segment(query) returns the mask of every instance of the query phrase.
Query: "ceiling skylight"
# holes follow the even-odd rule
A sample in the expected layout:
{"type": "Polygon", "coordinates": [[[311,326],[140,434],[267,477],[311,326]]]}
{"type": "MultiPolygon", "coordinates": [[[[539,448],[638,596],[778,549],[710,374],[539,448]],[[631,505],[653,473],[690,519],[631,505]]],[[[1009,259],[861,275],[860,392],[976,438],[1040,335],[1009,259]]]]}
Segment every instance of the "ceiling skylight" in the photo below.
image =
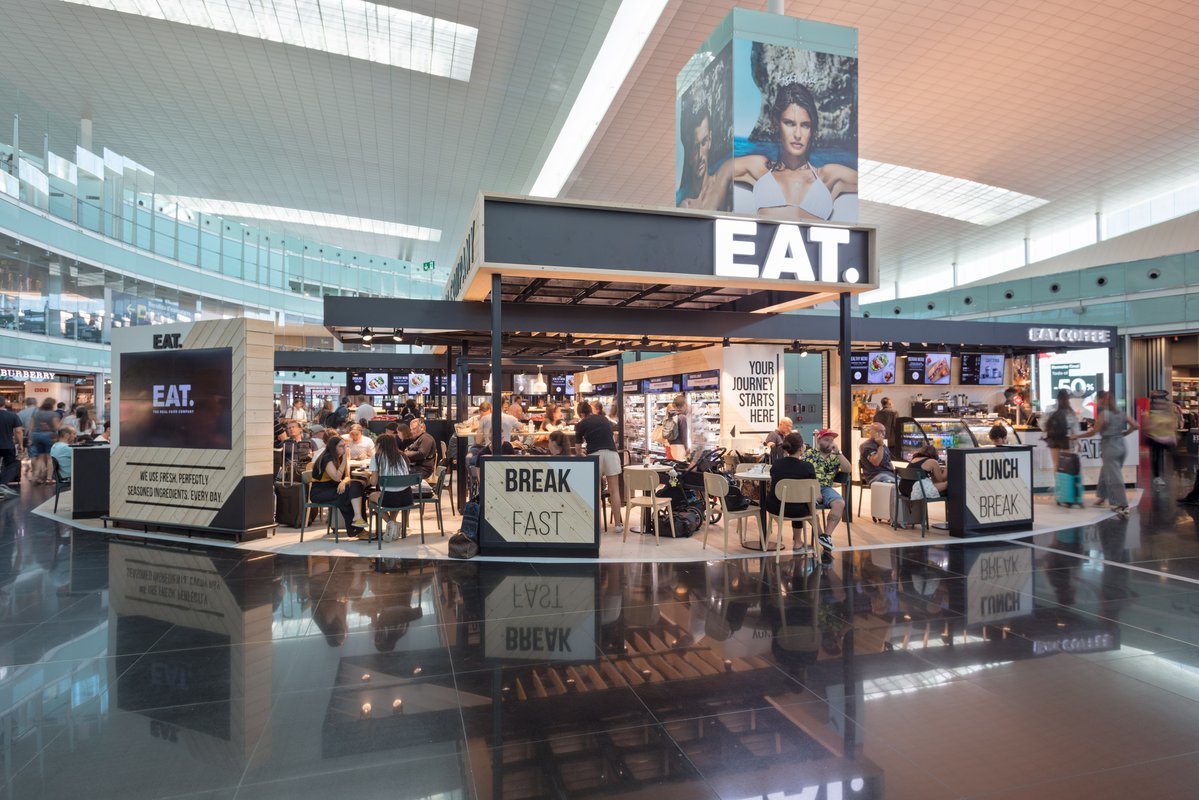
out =
{"type": "Polygon", "coordinates": [[[1047,200],[993,186],[922,170],[861,159],[859,163],[859,188],[861,199],[939,215],[983,226],[990,226],[1018,216],[1045,204],[1047,200]]]}
{"type": "Polygon", "coordinates": [[[402,224],[388,221],[291,208],[205,198],[160,196],[155,199],[188,210],[201,213],[229,217],[272,221],[330,228],[435,242],[440,241],[441,233],[439,229],[402,224]]]}
{"type": "Polygon", "coordinates": [[[462,81],[470,79],[478,28],[362,0],[135,0],[63,0],[70,3],[188,25],[336,54],[462,81]]]}
{"type": "Polygon", "coordinates": [[[530,192],[534,196],[557,197],[587,147],[659,19],[667,0],[623,0],[566,120],[530,192]]]}

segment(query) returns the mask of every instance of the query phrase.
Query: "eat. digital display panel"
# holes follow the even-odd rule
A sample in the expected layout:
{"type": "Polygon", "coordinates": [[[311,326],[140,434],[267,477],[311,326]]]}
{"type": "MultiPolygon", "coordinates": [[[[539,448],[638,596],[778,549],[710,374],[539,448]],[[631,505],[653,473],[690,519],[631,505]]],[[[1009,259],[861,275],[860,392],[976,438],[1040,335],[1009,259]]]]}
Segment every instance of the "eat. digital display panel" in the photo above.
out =
{"type": "Polygon", "coordinates": [[[852,380],[852,384],[865,384],[869,367],[870,354],[865,352],[855,352],[850,354],[850,364],[852,380]]]}
{"type": "Polygon", "coordinates": [[[960,373],[960,383],[964,385],[1002,385],[1004,381],[1005,356],[1001,355],[989,354],[963,354],[961,358],[960,373]]]}
{"type": "Polygon", "coordinates": [[[134,447],[229,450],[232,444],[232,348],[191,349],[177,349],[147,352],[123,353],[120,358],[120,393],[119,406],[120,445],[134,447]]]}
{"type": "Polygon", "coordinates": [[[895,380],[895,373],[897,364],[895,351],[877,351],[868,353],[867,370],[867,384],[893,384],[895,380]]]}
{"type": "Polygon", "coordinates": [[[946,385],[951,383],[951,372],[952,358],[950,353],[930,353],[925,356],[925,384],[930,385],[946,385]]]}

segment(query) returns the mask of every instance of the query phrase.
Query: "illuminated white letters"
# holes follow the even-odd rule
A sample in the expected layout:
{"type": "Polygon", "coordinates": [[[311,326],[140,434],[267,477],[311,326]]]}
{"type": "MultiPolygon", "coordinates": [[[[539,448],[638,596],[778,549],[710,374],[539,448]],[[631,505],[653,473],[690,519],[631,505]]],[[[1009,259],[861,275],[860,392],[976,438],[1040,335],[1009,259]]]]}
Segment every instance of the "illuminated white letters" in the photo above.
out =
{"type": "Polygon", "coordinates": [[[757,230],[757,223],[751,220],[725,219],[715,219],[714,261],[714,274],[720,276],[743,278],[757,278],[759,270],[756,264],[736,263],[736,256],[755,256],[756,245],[753,239],[757,230]],[[737,241],[737,236],[748,237],[750,241],[737,241]]]}
{"type": "MultiPolygon", "coordinates": [[[[807,283],[838,283],[842,281],[839,259],[839,247],[850,243],[850,231],[844,228],[805,226],[784,223],[773,226],[774,232],[763,264],[759,267],[757,241],[758,223],[751,220],[729,219],[715,219],[714,224],[713,260],[715,275],[732,278],[758,278],[766,280],[781,280],[785,274],[788,280],[807,283]],[[808,243],[819,244],[817,266],[813,265],[807,247],[808,243]],[[738,256],[753,262],[738,261],[738,256]]],[[[855,268],[847,282],[857,283],[860,272],[855,268]]]]}

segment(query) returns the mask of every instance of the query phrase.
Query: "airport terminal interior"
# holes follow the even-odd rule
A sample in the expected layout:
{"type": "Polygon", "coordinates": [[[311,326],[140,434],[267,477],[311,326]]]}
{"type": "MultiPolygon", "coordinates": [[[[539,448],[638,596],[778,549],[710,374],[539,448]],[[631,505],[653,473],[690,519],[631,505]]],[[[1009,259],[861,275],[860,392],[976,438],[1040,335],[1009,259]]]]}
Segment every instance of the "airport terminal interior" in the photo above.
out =
{"type": "Polygon", "coordinates": [[[1199,7],[1179,0],[1003,2],[927,0],[0,0],[0,798],[272,798],[781,800],[1195,798],[1199,780],[1199,191],[1199,7]]]}

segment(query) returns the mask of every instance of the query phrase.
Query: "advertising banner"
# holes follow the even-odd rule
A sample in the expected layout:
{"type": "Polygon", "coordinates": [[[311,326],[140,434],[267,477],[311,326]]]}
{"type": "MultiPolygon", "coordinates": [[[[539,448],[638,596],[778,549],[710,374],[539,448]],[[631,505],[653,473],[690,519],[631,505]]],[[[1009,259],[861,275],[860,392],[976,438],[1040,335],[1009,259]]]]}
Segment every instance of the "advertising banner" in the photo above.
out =
{"type": "Polygon", "coordinates": [[[1003,447],[976,449],[951,449],[947,451],[950,484],[946,510],[951,534],[957,536],[967,536],[973,533],[997,530],[1031,530],[1033,520],[1032,489],[1033,483],[1031,447],[1003,447]]]}
{"type": "Polygon", "coordinates": [[[527,574],[506,574],[487,594],[485,600],[484,656],[490,659],[568,662],[593,660],[598,656],[597,597],[597,576],[593,571],[588,574],[555,575],[527,574]]]}
{"type": "Polygon", "coordinates": [[[722,350],[724,363],[720,379],[721,405],[721,433],[722,441],[737,437],[765,436],[776,429],[783,404],[783,361],[781,348],[773,345],[732,345],[722,350]]]}
{"type": "Polygon", "coordinates": [[[676,77],[676,206],[743,213],[793,221],[858,221],[858,69],[856,29],[737,9],[730,14],[731,25],[721,27],[692,57],[676,77]],[[732,39],[720,39],[720,31],[732,29],[732,39]]]}
{"type": "Polygon", "coordinates": [[[242,538],[265,535],[274,521],[272,444],[273,328],[269,321],[230,319],[166,325],[140,326],[114,330],[112,344],[113,447],[110,480],[110,516],[117,521],[203,531],[242,538]]]}
{"type": "Polygon", "coordinates": [[[583,457],[526,456],[522,457],[488,457],[479,461],[482,473],[480,498],[481,512],[480,550],[484,555],[518,552],[534,555],[539,553],[572,556],[593,556],[598,553],[599,521],[599,484],[598,457],[583,457]]]}

